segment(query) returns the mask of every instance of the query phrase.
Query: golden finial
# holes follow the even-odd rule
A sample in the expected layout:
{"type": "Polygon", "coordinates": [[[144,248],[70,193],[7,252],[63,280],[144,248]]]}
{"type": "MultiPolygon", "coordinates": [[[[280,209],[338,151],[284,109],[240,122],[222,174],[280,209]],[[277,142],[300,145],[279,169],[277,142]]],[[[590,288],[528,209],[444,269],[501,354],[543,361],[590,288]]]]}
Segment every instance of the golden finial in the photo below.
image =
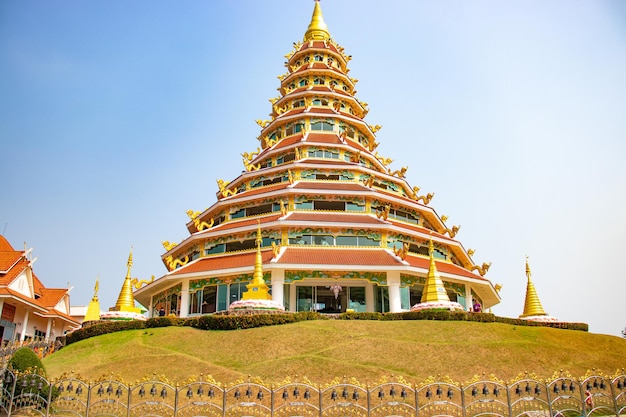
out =
{"type": "Polygon", "coordinates": [[[130,277],[132,264],[133,264],[132,255],[132,247],[133,249],[132,245],[131,247],[127,263],[127,277],[130,277]]]}
{"type": "Polygon", "coordinates": [[[324,21],[320,5],[319,0],[315,0],[315,4],[313,13],[311,21],[304,36],[304,41],[319,40],[329,40],[330,36],[327,25],[324,21]]]}
{"type": "Polygon", "coordinates": [[[519,316],[522,318],[532,316],[547,316],[547,313],[544,311],[533,283],[530,276],[532,276],[528,261],[528,256],[526,256],[526,267],[525,265],[527,280],[527,286],[523,314],[519,316]]]}

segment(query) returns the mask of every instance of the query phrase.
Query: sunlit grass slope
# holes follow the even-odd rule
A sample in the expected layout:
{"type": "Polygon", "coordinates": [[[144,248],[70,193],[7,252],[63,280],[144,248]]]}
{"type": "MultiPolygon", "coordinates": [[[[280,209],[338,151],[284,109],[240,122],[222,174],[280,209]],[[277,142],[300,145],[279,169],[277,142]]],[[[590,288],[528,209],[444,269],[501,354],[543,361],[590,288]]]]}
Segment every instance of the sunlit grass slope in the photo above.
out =
{"type": "Polygon", "coordinates": [[[316,383],[330,382],[336,377],[353,377],[362,382],[375,382],[392,375],[404,377],[408,382],[420,382],[431,376],[448,376],[457,382],[465,382],[475,375],[492,374],[506,382],[526,371],[542,378],[551,377],[555,371],[563,370],[578,378],[590,370],[611,374],[626,366],[626,340],[613,336],[593,334],[581,331],[487,323],[432,321],[354,321],[326,320],[321,321],[307,321],[284,325],[233,331],[205,331],[187,327],[172,327],[124,331],[88,339],[68,346],[46,358],[44,364],[50,377],[57,378],[70,371],[88,381],[111,375],[126,382],[131,383],[154,374],[174,382],[183,382],[200,375],[211,375],[217,382],[230,383],[248,376],[259,377],[266,382],[280,383],[287,377],[306,377],[316,383]]]}

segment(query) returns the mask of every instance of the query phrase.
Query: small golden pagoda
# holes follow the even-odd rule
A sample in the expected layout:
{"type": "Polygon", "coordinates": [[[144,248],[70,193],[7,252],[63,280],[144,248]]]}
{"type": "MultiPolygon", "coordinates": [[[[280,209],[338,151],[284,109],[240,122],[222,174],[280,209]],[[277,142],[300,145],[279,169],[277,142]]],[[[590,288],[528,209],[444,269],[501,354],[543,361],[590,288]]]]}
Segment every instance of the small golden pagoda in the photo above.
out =
{"type": "Polygon", "coordinates": [[[86,314],[83,321],[85,322],[98,321],[100,320],[100,305],[98,297],[99,283],[96,279],[94,290],[94,295],[91,300],[88,306],[86,314]]]}
{"type": "Polygon", "coordinates": [[[412,311],[435,309],[464,310],[463,306],[456,302],[451,302],[437,269],[434,257],[434,248],[432,239],[430,239],[428,248],[429,252],[430,263],[425,285],[422,294],[420,302],[411,308],[412,311]]]}
{"type": "Polygon", "coordinates": [[[265,282],[263,275],[262,263],[263,263],[261,251],[262,237],[260,223],[260,219],[257,222],[257,236],[255,241],[257,246],[253,276],[252,280],[246,287],[247,291],[244,292],[241,299],[230,304],[229,310],[234,311],[283,311],[285,310],[283,305],[272,300],[272,298],[269,292],[269,288],[265,282]]]}
{"type": "Polygon", "coordinates": [[[127,266],[127,273],[122,287],[116,303],[114,307],[109,308],[109,311],[116,311],[137,313],[141,313],[141,309],[135,306],[134,295],[133,297],[132,286],[131,269],[133,261],[132,260],[132,248],[128,256],[127,266]]]}
{"type": "Polygon", "coordinates": [[[539,321],[558,321],[557,319],[548,315],[544,310],[540,301],[535,287],[531,279],[532,273],[528,261],[528,255],[526,258],[526,267],[527,284],[525,300],[523,313],[519,317],[526,320],[539,321]]]}

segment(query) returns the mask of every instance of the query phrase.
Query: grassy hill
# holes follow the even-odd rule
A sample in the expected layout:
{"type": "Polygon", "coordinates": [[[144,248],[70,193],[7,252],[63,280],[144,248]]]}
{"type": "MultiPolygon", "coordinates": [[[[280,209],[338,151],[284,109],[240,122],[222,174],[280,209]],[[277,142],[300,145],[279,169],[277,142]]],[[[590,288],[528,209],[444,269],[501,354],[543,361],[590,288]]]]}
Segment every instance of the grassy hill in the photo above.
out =
{"type": "Polygon", "coordinates": [[[71,371],[85,380],[95,380],[106,375],[131,383],[154,374],[174,382],[183,382],[200,374],[213,376],[217,382],[230,383],[250,375],[266,382],[280,383],[288,377],[308,377],[313,383],[327,383],[338,377],[354,377],[361,382],[376,382],[391,375],[400,376],[411,382],[421,382],[432,376],[448,376],[457,382],[466,382],[475,375],[491,374],[507,382],[527,370],[540,378],[547,378],[562,369],[577,378],[593,368],[598,372],[612,375],[619,369],[626,367],[626,340],[613,336],[593,334],[581,331],[491,323],[432,321],[358,321],[322,320],[235,331],[205,331],[187,327],[171,327],[124,331],[88,339],[68,346],[46,358],[44,364],[50,377],[56,378],[71,371]]]}

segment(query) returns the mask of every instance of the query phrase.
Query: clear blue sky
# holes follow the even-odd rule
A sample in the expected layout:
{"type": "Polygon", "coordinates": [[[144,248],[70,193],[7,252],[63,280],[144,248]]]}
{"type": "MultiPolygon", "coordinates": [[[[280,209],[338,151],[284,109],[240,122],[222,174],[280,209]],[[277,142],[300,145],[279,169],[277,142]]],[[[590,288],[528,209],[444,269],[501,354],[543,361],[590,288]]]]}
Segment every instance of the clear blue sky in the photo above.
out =
{"type": "MultiPolygon", "coordinates": [[[[422,1],[322,0],[322,10],[332,36],[353,56],[350,75],[359,80],[357,97],[369,104],[368,124],[381,124],[379,154],[395,159],[391,167],[409,166],[408,182],[436,195],[430,206],[462,227],[457,237],[467,248],[476,248],[475,262],[493,261],[487,277],[503,286],[496,314],[516,318],[523,310],[526,277],[524,271],[525,256],[529,255],[535,285],[546,312],[564,321],[588,322],[592,332],[618,335],[626,325],[626,274],[622,258],[626,244],[626,3],[620,0],[422,1]]],[[[134,246],[133,276],[144,279],[167,272],[160,260],[163,239],[179,242],[187,236],[185,210],[201,211],[216,202],[217,179],[233,180],[243,169],[240,153],[256,149],[259,128],[253,120],[268,118],[271,98],[276,96],[285,56],[302,37],[312,16],[313,0],[88,2],[0,1],[0,229],[15,247],[34,247],[35,271],[47,287],[73,286],[72,305],[86,305],[92,296],[98,275],[102,308],[114,305],[125,275],[128,252],[134,246]]]]}

